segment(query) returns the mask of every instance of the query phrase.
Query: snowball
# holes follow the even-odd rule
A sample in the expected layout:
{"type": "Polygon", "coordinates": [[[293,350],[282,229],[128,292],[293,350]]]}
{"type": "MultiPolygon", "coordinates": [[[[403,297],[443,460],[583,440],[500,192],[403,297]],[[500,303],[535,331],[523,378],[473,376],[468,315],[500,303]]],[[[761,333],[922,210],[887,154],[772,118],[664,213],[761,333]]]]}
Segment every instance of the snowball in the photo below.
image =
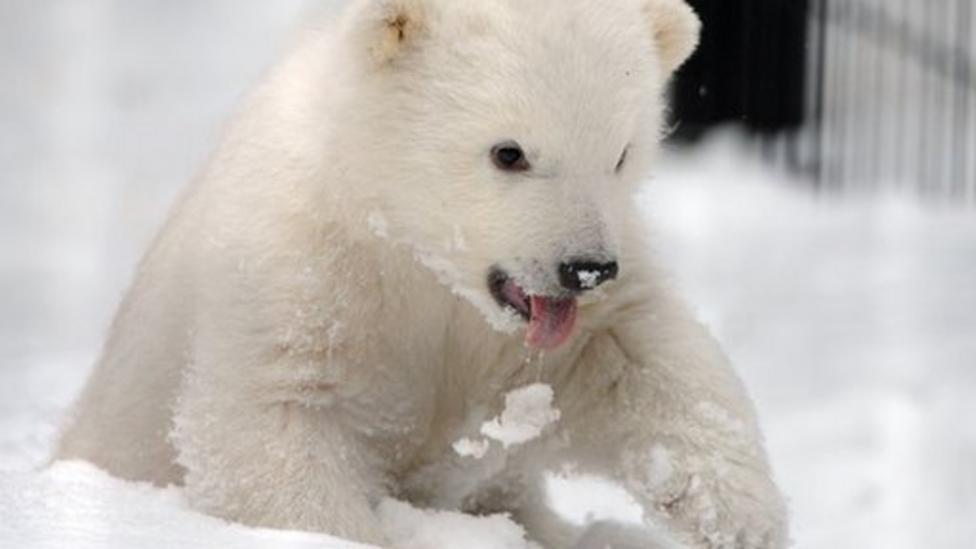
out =
{"type": "Polygon", "coordinates": [[[554,395],[552,388],[545,384],[533,384],[509,392],[505,397],[505,406],[500,416],[483,423],[480,429],[483,439],[463,438],[454,443],[453,448],[459,456],[481,459],[487,454],[492,440],[499,442],[506,448],[526,443],[538,437],[551,424],[559,420],[561,413],[552,406],[554,395]]]}
{"type": "Polygon", "coordinates": [[[485,439],[479,439],[463,438],[454,443],[453,448],[458,455],[464,457],[470,457],[481,460],[487,453],[491,443],[485,439]]]}
{"type": "Polygon", "coordinates": [[[538,437],[547,426],[559,420],[560,411],[552,407],[554,396],[552,388],[545,384],[533,384],[509,392],[505,398],[505,407],[501,415],[483,424],[480,432],[489,438],[502,443],[504,447],[523,444],[538,437]]]}

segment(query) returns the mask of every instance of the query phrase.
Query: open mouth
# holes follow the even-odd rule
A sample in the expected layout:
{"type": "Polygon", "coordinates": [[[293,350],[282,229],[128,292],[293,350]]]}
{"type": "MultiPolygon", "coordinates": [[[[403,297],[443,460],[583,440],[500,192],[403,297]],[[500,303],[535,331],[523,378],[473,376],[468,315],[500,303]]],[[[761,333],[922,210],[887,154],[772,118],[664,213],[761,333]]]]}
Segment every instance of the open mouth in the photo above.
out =
{"type": "Polygon", "coordinates": [[[577,302],[574,296],[547,296],[529,295],[506,273],[499,269],[493,269],[488,278],[489,289],[499,306],[509,310],[518,315],[528,323],[525,341],[528,346],[547,350],[557,348],[569,338],[575,325],[577,313],[577,302]]]}

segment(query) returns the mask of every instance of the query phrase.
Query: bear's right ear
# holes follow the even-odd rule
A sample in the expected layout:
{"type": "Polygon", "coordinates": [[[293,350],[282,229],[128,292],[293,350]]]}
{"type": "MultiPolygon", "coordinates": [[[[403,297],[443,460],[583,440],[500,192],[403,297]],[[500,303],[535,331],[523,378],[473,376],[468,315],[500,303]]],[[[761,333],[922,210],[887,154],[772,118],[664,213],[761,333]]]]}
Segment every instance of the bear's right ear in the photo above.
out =
{"type": "Polygon", "coordinates": [[[428,0],[359,0],[349,15],[347,22],[361,52],[365,54],[371,64],[381,66],[389,64],[401,56],[418,42],[427,31],[429,19],[428,0]]]}
{"type": "Polygon", "coordinates": [[[687,60],[697,47],[701,30],[701,22],[694,10],[683,0],[645,0],[645,13],[651,24],[653,35],[664,70],[669,74],[675,71],[687,60]]]}

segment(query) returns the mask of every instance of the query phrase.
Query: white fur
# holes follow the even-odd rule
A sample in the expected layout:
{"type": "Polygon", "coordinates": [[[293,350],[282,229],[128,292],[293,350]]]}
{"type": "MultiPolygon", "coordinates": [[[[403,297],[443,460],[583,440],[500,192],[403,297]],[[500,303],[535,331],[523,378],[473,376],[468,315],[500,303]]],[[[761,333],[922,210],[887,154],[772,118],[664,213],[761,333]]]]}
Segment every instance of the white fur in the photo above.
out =
{"type": "Polygon", "coordinates": [[[653,263],[632,197],[651,160],[660,133],[663,85],[694,45],[698,21],[680,0],[492,0],[359,0],[333,29],[311,29],[240,114],[202,177],[189,189],[145,258],[118,315],[104,353],[61,442],[57,458],[85,458],[124,478],[183,484],[192,503],[206,512],[254,525],[317,530],[385,545],[373,508],[387,494],[425,505],[457,506],[470,511],[510,511],[547,547],[569,547],[581,536],[543,506],[541,472],[570,463],[582,472],[616,478],[685,544],[713,548],[780,548],[787,538],[783,501],[770,477],[751,403],[718,347],[668,287],[653,263]],[[492,300],[485,279],[493,264],[506,268],[531,292],[548,292],[558,283],[552,264],[580,254],[619,259],[621,276],[583,299],[573,337],[563,348],[532,358],[522,344],[524,325],[492,300]],[[472,459],[457,454],[452,447],[500,412],[506,392],[538,381],[553,386],[560,420],[537,440],[472,459]],[[491,146],[515,138],[525,146],[534,169],[523,176],[498,171],[488,159],[491,146]],[[629,145],[628,163],[615,174],[616,161],[629,145]]]}

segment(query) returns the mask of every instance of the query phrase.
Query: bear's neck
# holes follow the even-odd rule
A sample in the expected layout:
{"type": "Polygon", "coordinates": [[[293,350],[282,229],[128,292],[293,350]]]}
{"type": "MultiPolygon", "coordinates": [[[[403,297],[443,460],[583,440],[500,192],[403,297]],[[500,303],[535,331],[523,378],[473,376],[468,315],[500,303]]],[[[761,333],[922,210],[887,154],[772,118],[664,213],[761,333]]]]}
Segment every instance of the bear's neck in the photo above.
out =
{"type": "Polygon", "coordinates": [[[447,387],[469,387],[470,395],[453,395],[473,402],[491,400],[513,388],[548,377],[543,369],[570,362],[579,354],[580,342],[572,343],[560,350],[544,356],[525,347],[523,329],[510,334],[496,331],[478,309],[438,280],[434,273],[415,259],[414,254],[404,247],[391,245],[387,242],[373,242],[370,247],[378,265],[377,284],[382,296],[377,317],[384,319],[384,333],[400,352],[398,357],[409,362],[412,354],[409,350],[420,350],[416,357],[423,364],[401,364],[419,373],[425,373],[440,381],[447,381],[447,387]]]}

